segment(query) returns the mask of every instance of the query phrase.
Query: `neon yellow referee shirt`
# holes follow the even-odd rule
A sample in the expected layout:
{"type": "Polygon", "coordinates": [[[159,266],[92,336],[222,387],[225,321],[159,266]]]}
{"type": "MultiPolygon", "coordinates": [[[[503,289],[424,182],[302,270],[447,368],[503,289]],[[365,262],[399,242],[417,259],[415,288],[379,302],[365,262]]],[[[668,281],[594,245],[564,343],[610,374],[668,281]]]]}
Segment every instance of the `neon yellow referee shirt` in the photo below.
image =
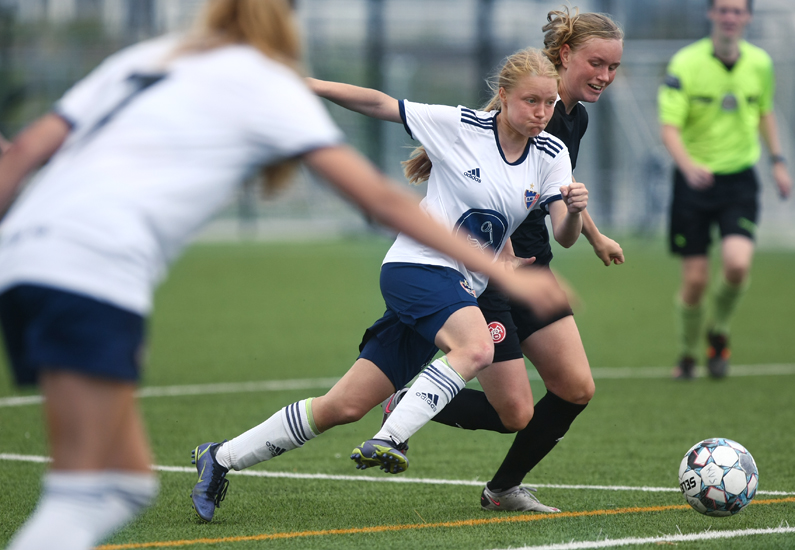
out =
{"type": "Polygon", "coordinates": [[[774,74],[772,61],[765,51],[744,41],[739,42],[740,57],[730,71],[715,55],[711,38],[704,38],[680,50],[674,55],[669,64],[665,81],[658,93],[659,119],[661,123],[679,127],[684,145],[695,162],[708,166],[716,174],[736,173],[755,165],[760,156],[759,127],[760,117],[773,110],[774,74]]]}

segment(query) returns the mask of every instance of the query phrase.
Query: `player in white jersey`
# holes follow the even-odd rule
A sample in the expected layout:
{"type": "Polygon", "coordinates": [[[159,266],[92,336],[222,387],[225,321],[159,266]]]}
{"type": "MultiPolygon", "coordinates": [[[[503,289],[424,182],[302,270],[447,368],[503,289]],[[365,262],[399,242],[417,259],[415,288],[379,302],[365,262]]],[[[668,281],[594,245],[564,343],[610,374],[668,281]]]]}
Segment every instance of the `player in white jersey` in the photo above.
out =
{"type": "Polygon", "coordinates": [[[504,282],[508,290],[544,308],[560,299],[551,280],[507,271],[425,214],[411,195],[392,185],[360,156],[341,143],[342,135],[297,73],[299,42],[288,0],[209,0],[196,34],[183,39],[165,38],[139,44],[111,57],[64,96],[55,109],[22,132],[0,159],[0,212],[6,212],[27,174],[47,160],[48,164],[18,198],[0,223],[0,320],[12,370],[18,383],[41,382],[53,461],[37,509],[11,542],[12,550],[51,548],[74,550],[91,548],[132,518],[155,498],[158,483],[151,471],[149,446],[134,398],[143,347],[145,318],[151,310],[153,289],[192,234],[229,199],[242,181],[264,166],[272,175],[293,159],[301,159],[377,219],[504,282]],[[537,294],[553,292],[551,301],[537,294]]]}
{"type": "MultiPolygon", "coordinates": [[[[402,233],[387,254],[381,269],[381,288],[387,307],[386,314],[365,332],[358,359],[346,374],[325,396],[295,402],[255,427],[227,442],[201,444],[194,450],[198,466],[218,479],[209,490],[200,479],[192,495],[199,516],[209,521],[226,492],[225,475],[229,469],[240,470],[300,446],[333,426],[358,420],[397,389],[405,386],[440,349],[446,354],[427,367],[414,385],[417,394],[404,400],[380,433],[354,450],[352,457],[360,468],[376,466],[395,474],[408,468],[403,442],[432,418],[478,371],[492,362],[492,340],[475,298],[488,279],[402,233]]],[[[432,106],[397,100],[375,90],[309,79],[315,92],[356,111],[403,124],[426,147],[410,161],[409,176],[430,180],[423,208],[456,232],[467,231],[472,246],[499,255],[512,231],[530,211],[562,193],[565,198],[553,212],[554,235],[565,247],[575,243],[581,229],[580,211],[587,205],[587,191],[583,185],[572,183],[569,155],[560,141],[542,132],[551,116],[557,93],[557,71],[539,51],[525,50],[510,57],[501,74],[498,93],[499,107],[487,113],[460,107],[432,106]],[[425,171],[410,168],[425,165],[425,171]]]]}

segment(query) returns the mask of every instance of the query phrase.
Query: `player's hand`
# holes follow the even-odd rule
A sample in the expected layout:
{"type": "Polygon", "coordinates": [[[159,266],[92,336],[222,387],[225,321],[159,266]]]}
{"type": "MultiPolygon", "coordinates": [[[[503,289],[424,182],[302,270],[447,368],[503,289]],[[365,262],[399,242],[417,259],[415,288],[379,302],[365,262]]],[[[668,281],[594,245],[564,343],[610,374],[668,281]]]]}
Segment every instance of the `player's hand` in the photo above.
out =
{"type": "Polygon", "coordinates": [[[588,191],[584,184],[574,181],[569,185],[561,186],[560,189],[563,200],[567,207],[569,213],[579,213],[587,207],[588,197],[588,191]]]}
{"type": "Polygon", "coordinates": [[[687,185],[693,189],[698,190],[705,190],[711,187],[714,183],[714,175],[707,167],[694,164],[692,166],[682,169],[687,185]]]}
{"type": "Polygon", "coordinates": [[[617,265],[623,264],[625,260],[623,251],[619,243],[603,235],[602,234],[598,241],[592,245],[595,253],[604,264],[606,266],[610,266],[612,262],[617,265]]]}
{"type": "Polygon", "coordinates": [[[512,254],[504,253],[499,256],[500,261],[504,262],[506,266],[512,269],[517,269],[524,266],[532,265],[536,261],[536,257],[524,258],[518,257],[512,254]]]}
{"type": "Polygon", "coordinates": [[[774,179],[778,188],[779,196],[782,200],[787,199],[791,193],[793,184],[785,164],[781,162],[773,164],[773,173],[774,179]]]}

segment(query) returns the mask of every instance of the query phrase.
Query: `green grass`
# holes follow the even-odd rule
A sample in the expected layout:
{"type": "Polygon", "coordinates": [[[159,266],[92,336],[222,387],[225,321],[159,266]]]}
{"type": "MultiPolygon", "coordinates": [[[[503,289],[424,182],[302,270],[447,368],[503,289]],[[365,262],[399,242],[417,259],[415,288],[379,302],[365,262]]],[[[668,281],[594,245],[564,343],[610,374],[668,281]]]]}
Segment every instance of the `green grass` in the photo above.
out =
{"type": "MultiPolygon", "coordinates": [[[[144,386],[331,377],[341,376],[355,359],[361,334],[384,310],[378,287],[378,269],[388,243],[378,238],[301,244],[197,245],[181,259],[157,295],[144,386]]],[[[572,541],[776,527],[795,518],[795,503],[754,504],[733,518],[709,518],[685,509],[502,521],[522,514],[493,515],[480,512],[478,486],[378,483],[234,476],[216,522],[206,525],[196,522],[187,496],[195,479],[193,473],[161,473],[161,495],[153,509],[108,541],[118,543],[210,539],[341,529],[359,531],[292,538],[225,542],[191,548],[269,549],[386,547],[455,549],[516,547],[572,541]],[[364,532],[369,527],[468,522],[459,524],[364,532]]],[[[795,492],[795,410],[792,406],[793,376],[732,377],[718,382],[703,378],[684,384],[665,379],[598,379],[596,397],[555,450],[526,479],[527,484],[547,484],[676,487],[679,459],[692,444],[708,436],[737,439],[752,451],[760,469],[760,489],[795,492]]],[[[584,305],[575,315],[593,368],[670,366],[675,359],[672,302],[678,282],[679,264],[665,253],[660,241],[628,241],[626,265],[604,268],[584,245],[556,254],[555,269],[573,285],[584,305]]],[[[200,442],[234,437],[290,402],[324,391],[320,389],[141,399],[157,465],[189,466],[189,451],[200,442]]],[[[740,306],[733,330],[734,364],[795,363],[792,277],[795,254],[762,250],[756,257],[751,288],[740,306]]],[[[412,438],[410,477],[487,481],[513,438],[496,434],[460,431],[431,423],[412,438]]],[[[356,472],[347,456],[353,446],[376,431],[381,415],[376,410],[356,424],[339,427],[295,451],[253,469],[262,471],[330,474],[386,479],[380,472],[356,472]]],[[[575,513],[682,505],[679,493],[540,488],[541,500],[575,513]]],[[[4,545],[35,505],[44,464],[4,461],[0,481],[0,545],[4,545]]],[[[40,406],[0,408],[0,453],[47,454],[40,406]]],[[[795,538],[792,534],[678,543],[678,548],[795,548],[795,538]]],[[[0,372],[0,397],[32,393],[12,387],[5,366],[0,372]]],[[[532,382],[537,399],[544,393],[541,384],[532,382]]]]}

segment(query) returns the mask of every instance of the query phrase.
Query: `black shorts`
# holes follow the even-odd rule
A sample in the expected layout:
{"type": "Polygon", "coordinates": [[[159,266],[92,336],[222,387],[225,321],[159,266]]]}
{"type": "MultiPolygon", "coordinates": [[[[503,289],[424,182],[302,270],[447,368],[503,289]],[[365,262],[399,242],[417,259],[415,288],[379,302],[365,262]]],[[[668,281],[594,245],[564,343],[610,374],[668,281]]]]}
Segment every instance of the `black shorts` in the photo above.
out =
{"type": "Polygon", "coordinates": [[[674,188],[670,214],[669,241],[671,253],[683,256],[706,255],[711,243],[711,232],[713,225],[717,224],[722,238],[731,235],[742,235],[754,240],[758,217],[758,196],[759,186],[754,169],[750,168],[734,174],[715,175],[714,185],[705,190],[695,190],[688,186],[682,173],[677,169],[674,173],[674,188]]]}
{"type": "Polygon", "coordinates": [[[4,334],[6,348],[16,382],[20,385],[37,383],[41,368],[67,370],[111,380],[135,382],[139,379],[145,328],[145,320],[141,315],[86,296],[48,287],[26,284],[12,287],[0,294],[0,323],[4,334]]]}
{"type": "Polygon", "coordinates": [[[489,327],[494,345],[494,363],[523,358],[521,343],[533,333],[561,319],[573,314],[570,306],[562,309],[550,316],[543,318],[536,315],[533,311],[522,304],[513,301],[498,289],[489,285],[478,299],[478,304],[489,327]]]}

